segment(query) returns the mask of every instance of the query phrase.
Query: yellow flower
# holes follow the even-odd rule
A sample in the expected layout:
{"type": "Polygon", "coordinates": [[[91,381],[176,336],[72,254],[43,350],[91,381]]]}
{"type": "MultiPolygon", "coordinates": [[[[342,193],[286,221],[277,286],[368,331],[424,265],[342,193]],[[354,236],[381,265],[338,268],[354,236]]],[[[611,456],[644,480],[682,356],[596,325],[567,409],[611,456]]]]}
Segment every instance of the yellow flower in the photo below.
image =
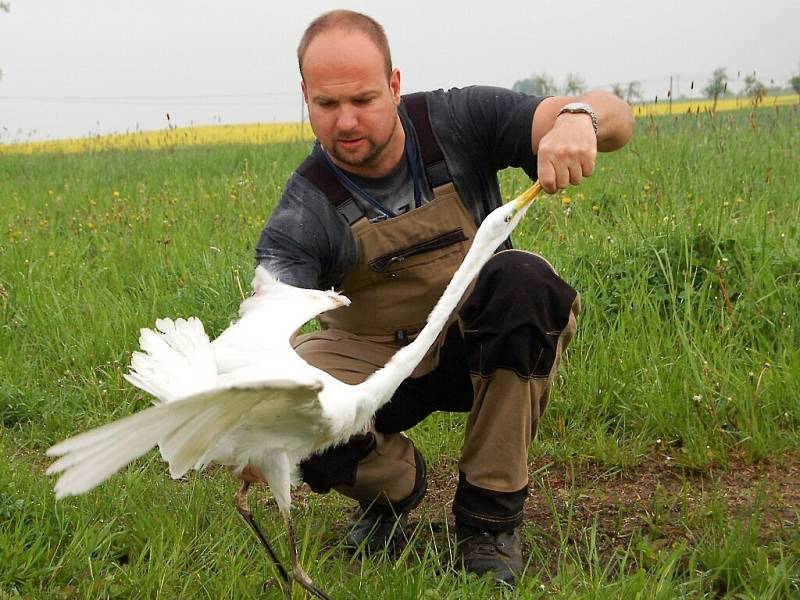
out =
{"type": "Polygon", "coordinates": [[[565,205],[565,206],[570,204],[571,202],[571,198],[568,196],[563,196],[561,200],[562,204],[565,205]]]}
{"type": "Polygon", "coordinates": [[[599,212],[600,206],[596,204],[595,204],[593,205],[592,206],[592,211],[597,212],[599,212]]]}
{"type": "Polygon", "coordinates": [[[115,198],[119,198],[120,196],[120,192],[115,190],[115,191],[112,192],[113,197],[115,198]]]}
{"type": "Polygon", "coordinates": [[[644,193],[645,192],[649,192],[651,189],[651,187],[649,183],[645,183],[643,186],[644,193]]]}

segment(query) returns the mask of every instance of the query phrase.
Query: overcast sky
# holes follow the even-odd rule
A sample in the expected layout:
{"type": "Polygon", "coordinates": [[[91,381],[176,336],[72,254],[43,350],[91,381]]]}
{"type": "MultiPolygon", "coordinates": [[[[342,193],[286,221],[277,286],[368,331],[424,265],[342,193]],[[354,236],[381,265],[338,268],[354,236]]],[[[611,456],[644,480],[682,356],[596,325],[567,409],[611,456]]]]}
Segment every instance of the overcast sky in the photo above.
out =
{"type": "Polygon", "coordinates": [[[765,83],[783,84],[800,70],[800,0],[659,0],[550,0],[458,2],[407,0],[388,2],[269,2],[262,0],[191,1],[163,0],[10,0],[10,13],[0,13],[0,141],[54,138],[165,127],[168,112],[174,125],[299,120],[301,96],[294,52],[305,25],[321,12],[338,7],[358,9],[378,19],[388,32],[395,65],[401,69],[403,92],[480,83],[507,87],[534,72],[546,72],[561,84],[569,71],[578,75],[591,87],[607,87],[616,82],[640,81],[647,98],[666,95],[672,74],[676,93],[690,94],[691,80],[697,96],[715,67],[726,66],[731,77],[753,72],[765,83]]]}

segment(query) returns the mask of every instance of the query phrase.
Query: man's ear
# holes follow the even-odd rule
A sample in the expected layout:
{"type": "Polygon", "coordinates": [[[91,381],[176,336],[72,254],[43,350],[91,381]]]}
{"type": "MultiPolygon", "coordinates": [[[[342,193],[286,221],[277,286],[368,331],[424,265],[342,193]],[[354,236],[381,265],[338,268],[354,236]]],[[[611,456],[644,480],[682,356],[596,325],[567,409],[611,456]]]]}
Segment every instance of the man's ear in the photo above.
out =
{"type": "Polygon", "coordinates": [[[400,105],[400,85],[401,77],[399,69],[396,68],[392,70],[389,81],[389,85],[390,89],[395,105],[400,105]]]}

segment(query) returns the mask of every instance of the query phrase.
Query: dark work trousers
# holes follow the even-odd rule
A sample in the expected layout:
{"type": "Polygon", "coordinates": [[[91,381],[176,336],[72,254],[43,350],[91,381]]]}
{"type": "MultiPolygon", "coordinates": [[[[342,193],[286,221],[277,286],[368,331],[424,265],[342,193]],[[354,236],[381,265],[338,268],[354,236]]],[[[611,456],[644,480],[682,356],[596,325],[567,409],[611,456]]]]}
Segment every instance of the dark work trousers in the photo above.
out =
{"type": "MultiPolygon", "coordinates": [[[[580,307],[579,295],[558,276],[546,260],[535,254],[514,250],[497,253],[482,270],[470,294],[460,308],[457,321],[449,328],[435,370],[417,378],[406,379],[389,402],[376,414],[373,431],[353,438],[350,442],[304,461],[300,469],[313,490],[323,492],[333,488],[365,505],[384,502],[397,511],[417,503],[425,484],[412,442],[403,433],[436,411],[468,412],[453,511],[459,524],[494,531],[516,528],[521,522],[528,481],[527,452],[549,399],[552,383],[562,354],[574,334],[580,307]]],[[[313,343],[297,351],[313,364],[313,355],[321,349],[313,343]]]]}

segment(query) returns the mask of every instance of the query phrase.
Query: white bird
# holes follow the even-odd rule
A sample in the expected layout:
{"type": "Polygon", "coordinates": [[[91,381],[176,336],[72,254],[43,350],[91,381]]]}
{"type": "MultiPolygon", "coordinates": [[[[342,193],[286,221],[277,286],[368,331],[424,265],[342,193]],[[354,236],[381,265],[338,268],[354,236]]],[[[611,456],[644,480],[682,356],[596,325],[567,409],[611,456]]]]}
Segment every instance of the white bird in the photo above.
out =
{"type": "MultiPolygon", "coordinates": [[[[142,328],[140,342],[142,353],[134,352],[127,380],[159,399],[155,406],[68,439],[51,447],[46,454],[61,457],[47,469],[47,474],[62,473],[55,486],[56,498],[81,494],[92,489],[157,444],[173,479],[212,463],[232,466],[237,474],[249,465],[257,466],[265,476],[286,525],[292,563],[292,578],[308,591],[322,599],[330,598],[310,580],[299,563],[291,518],[291,484],[297,480],[297,467],[303,459],[343,442],[368,428],[376,411],[390,400],[399,385],[409,376],[436,339],[468,287],[495,249],[509,236],[541,189],[537,182],[517,198],[491,212],[479,227],[471,247],[416,339],[396,353],[385,366],[359,385],[348,385],[303,361],[288,342],[293,331],[322,312],[350,304],[348,299],[334,292],[297,288],[280,283],[263,268],[257,267],[253,283],[254,295],[241,302],[240,318],[211,343],[198,319],[157,320],[156,331],[142,328]]],[[[265,546],[285,582],[288,576],[252,519],[246,497],[249,483],[243,483],[235,498],[237,508],[265,546]]]]}

